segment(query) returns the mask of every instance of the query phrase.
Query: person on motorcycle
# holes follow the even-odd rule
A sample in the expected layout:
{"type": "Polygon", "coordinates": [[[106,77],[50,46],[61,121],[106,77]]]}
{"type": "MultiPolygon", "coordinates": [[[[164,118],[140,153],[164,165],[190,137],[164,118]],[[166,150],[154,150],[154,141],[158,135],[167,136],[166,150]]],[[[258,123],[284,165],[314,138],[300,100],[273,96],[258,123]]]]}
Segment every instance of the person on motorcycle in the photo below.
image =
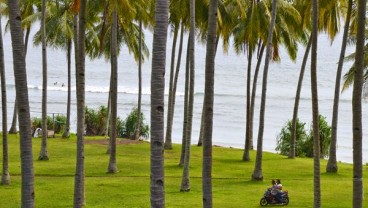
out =
{"type": "Polygon", "coordinates": [[[282,188],[281,180],[279,179],[276,180],[276,185],[274,187],[276,188],[274,188],[276,193],[275,196],[275,197],[280,204],[282,201],[282,191],[283,193],[282,188]]]}

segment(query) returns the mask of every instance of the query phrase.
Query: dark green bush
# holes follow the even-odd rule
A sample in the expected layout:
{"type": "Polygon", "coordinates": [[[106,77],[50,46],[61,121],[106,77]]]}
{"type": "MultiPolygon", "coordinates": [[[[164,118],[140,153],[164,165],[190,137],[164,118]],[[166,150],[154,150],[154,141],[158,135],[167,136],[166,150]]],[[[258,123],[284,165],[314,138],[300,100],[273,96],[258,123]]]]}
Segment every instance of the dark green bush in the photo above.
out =
{"type": "Polygon", "coordinates": [[[89,136],[100,136],[105,135],[106,122],[107,116],[107,107],[103,106],[100,106],[98,110],[91,109],[86,106],[85,109],[85,121],[86,135],[89,136]]]}
{"type": "MultiPolygon", "coordinates": [[[[119,121],[121,122],[120,125],[118,123],[118,133],[119,137],[121,137],[133,139],[135,131],[137,120],[138,111],[137,108],[133,108],[129,115],[127,117],[124,121],[119,121]]],[[[140,136],[146,138],[150,137],[149,136],[149,127],[146,123],[145,125],[145,118],[143,113],[141,111],[140,127],[140,136]]]]}
{"type": "MultiPolygon", "coordinates": [[[[50,130],[54,130],[55,133],[60,133],[63,129],[66,121],[66,117],[62,115],[56,115],[54,118],[50,116],[47,116],[47,129],[50,130]]],[[[38,128],[42,128],[42,118],[34,117],[35,118],[32,118],[31,122],[32,134],[38,128]]]]}
{"type": "MultiPolygon", "coordinates": [[[[281,129],[281,133],[277,136],[277,142],[276,151],[280,152],[280,154],[285,155],[289,155],[290,150],[291,132],[292,126],[292,122],[290,119],[285,126],[281,129]]],[[[297,118],[296,133],[296,134],[295,155],[300,157],[301,156],[305,156],[305,150],[303,149],[303,145],[307,139],[308,136],[305,129],[305,123],[301,122],[297,118]]]]}
{"type": "MultiPolygon", "coordinates": [[[[295,150],[296,156],[303,157],[303,156],[308,157],[313,157],[313,128],[309,129],[309,134],[306,134],[305,128],[305,123],[303,123],[298,120],[297,123],[297,133],[295,150]]],[[[331,142],[331,128],[328,124],[325,117],[319,114],[319,122],[320,144],[320,150],[321,158],[328,157],[329,146],[331,142]]],[[[291,122],[290,119],[282,129],[280,133],[277,138],[277,144],[276,151],[280,152],[280,154],[284,155],[288,155],[290,150],[291,126],[291,122]]]]}

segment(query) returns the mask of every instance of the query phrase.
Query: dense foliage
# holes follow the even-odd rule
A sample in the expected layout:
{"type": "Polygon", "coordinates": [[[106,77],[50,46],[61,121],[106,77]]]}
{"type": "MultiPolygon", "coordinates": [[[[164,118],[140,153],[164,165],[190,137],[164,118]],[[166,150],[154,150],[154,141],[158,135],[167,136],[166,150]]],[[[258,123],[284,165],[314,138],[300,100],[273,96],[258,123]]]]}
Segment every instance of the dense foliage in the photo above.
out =
{"type": "MultiPolygon", "coordinates": [[[[54,130],[55,133],[61,133],[64,128],[64,126],[66,122],[66,116],[58,114],[55,117],[47,116],[47,129],[50,130],[54,130]]],[[[31,122],[32,136],[37,128],[42,128],[42,119],[37,117],[33,117],[35,118],[32,118],[31,122]]]]}
{"type": "MultiPolygon", "coordinates": [[[[106,135],[107,119],[107,107],[101,106],[97,110],[86,107],[85,110],[85,116],[86,136],[101,136],[106,135]]],[[[117,119],[117,136],[121,138],[133,138],[135,130],[137,119],[137,108],[133,108],[131,112],[127,116],[125,120],[122,120],[119,116],[117,119]]],[[[140,137],[147,138],[149,135],[149,126],[145,122],[144,114],[141,112],[140,133],[140,137]]]]}
{"type": "MultiPolygon", "coordinates": [[[[296,156],[303,157],[313,157],[313,128],[311,127],[307,135],[305,128],[305,123],[301,122],[297,120],[295,152],[296,156]]],[[[328,156],[329,146],[331,142],[331,126],[327,122],[325,117],[319,114],[319,128],[321,157],[324,158],[328,156]]],[[[275,150],[279,152],[283,155],[288,155],[290,150],[291,129],[292,125],[291,119],[286,124],[281,130],[280,134],[277,137],[277,146],[275,150]]]]}
{"type": "MultiPolygon", "coordinates": [[[[118,120],[118,136],[121,137],[125,138],[129,138],[133,139],[134,137],[135,130],[136,126],[138,113],[138,109],[137,108],[133,108],[129,115],[128,115],[124,121],[118,120]]],[[[140,136],[144,138],[148,138],[149,134],[149,127],[146,123],[145,125],[145,118],[143,113],[141,111],[140,120],[140,136]]]]}

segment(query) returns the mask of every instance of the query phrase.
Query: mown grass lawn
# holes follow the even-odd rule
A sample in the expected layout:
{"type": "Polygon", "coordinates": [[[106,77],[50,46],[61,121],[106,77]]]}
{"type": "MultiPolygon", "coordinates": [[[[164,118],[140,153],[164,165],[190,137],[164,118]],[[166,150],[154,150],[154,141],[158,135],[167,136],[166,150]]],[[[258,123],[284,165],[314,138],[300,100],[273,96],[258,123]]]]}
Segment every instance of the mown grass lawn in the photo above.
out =
{"type": "MultiPolygon", "coordinates": [[[[243,150],[230,148],[213,147],[213,203],[215,208],[221,208],[260,207],[259,202],[266,188],[270,186],[270,181],[275,178],[281,178],[284,188],[289,191],[290,202],[288,207],[296,208],[313,207],[313,159],[299,158],[292,160],[280,155],[265,152],[263,156],[263,182],[252,181],[251,177],[254,167],[255,151],[251,152],[252,162],[245,162],[241,161],[243,150]]],[[[123,144],[117,146],[117,165],[120,171],[115,174],[106,174],[109,158],[106,152],[105,138],[100,137],[87,137],[85,147],[85,183],[86,207],[129,208],[150,207],[150,173],[149,168],[150,148],[149,143],[145,142],[123,144]]],[[[44,208],[50,208],[73,207],[74,176],[75,168],[76,139],[73,135],[70,139],[52,138],[48,140],[49,161],[37,161],[41,142],[40,138],[33,138],[33,144],[35,179],[35,207],[44,208]]],[[[202,186],[201,181],[202,147],[192,146],[192,152],[190,173],[191,179],[191,191],[186,193],[180,192],[182,169],[178,165],[180,153],[180,145],[174,145],[174,149],[165,151],[165,191],[166,207],[177,208],[181,207],[190,208],[202,207],[202,186]]],[[[352,165],[339,163],[339,174],[325,174],[326,161],[321,160],[321,169],[322,207],[339,208],[352,207],[352,165]]],[[[8,186],[0,186],[0,208],[20,208],[20,186],[21,188],[19,145],[19,138],[15,135],[9,135],[9,165],[12,185],[8,186]]],[[[364,165],[364,198],[368,199],[368,179],[367,174],[368,166],[364,165]]],[[[363,207],[368,207],[368,201],[364,200],[363,207]]]]}

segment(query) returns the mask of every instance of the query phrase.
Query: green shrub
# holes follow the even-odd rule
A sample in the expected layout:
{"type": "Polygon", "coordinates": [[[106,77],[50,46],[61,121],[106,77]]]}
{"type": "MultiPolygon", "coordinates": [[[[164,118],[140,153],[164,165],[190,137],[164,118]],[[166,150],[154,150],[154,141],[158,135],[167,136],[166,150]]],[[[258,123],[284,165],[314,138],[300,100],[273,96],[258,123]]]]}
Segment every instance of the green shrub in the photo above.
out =
{"type": "Polygon", "coordinates": [[[85,121],[86,135],[89,136],[100,136],[105,135],[106,122],[107,112],[107,107],[103,106],[100,106],[98,110],[91,109],[86,106],[85,109],[85,121]]]}
{"type": "MultiPolygon", "coordinates": [[[[297,120],[297,132],[296,139],[295,152],[296,156],[303,157],[303,156],[308,157],[313,157],[313,128],[310,128],[309,133],[310,134],[306,134],[305,128],[305,124],[297,120]]],[[[331,128],[328,124],[325,117],[319,114],[319,123],[320,145],[320,150],[321,158],[327,157],[329,152],[329,146],[331,142],[331,128]]],[[[279,152],[283,155],[288,155],[290,150],[291,128],[291,122],[290,119],[282,129],[280,133],[277,138],[277,146],[275,150],[279,152]]]]}
{"type": "MultiPolygon", "coordinates": [[[[37,128],[42,128],[42,118],[34,117],[33,119],[32,117],[31,123],[32,127],[31,127],[34,131],[37,128]]],[[[52,130],[53,128],[53,121],[52,117],[48,116],[47,117],[47,129],[52,130]]]]}
{"type": "MultiPolygon", "coordinates": [[[[50,130],[54,130],[55,133],[60,133],[63,129],[66,121],[66,117],[62,115],[56,115],[54,119],[50,116],[47,116],[47,129],[50,130]]],[[[31,119],[31,124],[32,134],[38,128],[42,128],[42,118],[35,117],[31,119]]]]}
{"type": "MultiPolygon", "coordinates": [[[[332,129],[330,125],[327,122],[325,117],[321,115],[319,115],[319,126],[320,146],[320,154],[321,158],[324,158],[328,156],[329,152],[329,146],[331,142],[331,133],[332,129]]],[[[309,157],[313,157],[313,127],[311,127],[308,139],[305,145],[304,145],[306,150],[308,150],[308,154],[305,156],[309,157]]]]}
{"type": "MultiPolygon", "coordinates": [[[[135,131],[137,120],[138,111],[136,107],[132,109],[132,110],[125,120],[123,121],[119,121],[122,123],[118,124],[118,136],[120,137],[129,138],[133,139],[135,131]]],[[[140,136],[146,138],[150,137],[149,136],[149,127],[146,123],[145,125],[145,118],[143,113],[141,111],[140,116],[140,136]]]]}
{"type": "Polygon", "coordinates": [[[58,134],[64,131],[64,128],[66,124],[66,116],[58,114],[58,115],[55,116],[54,127],[55,134],[56,133],[58,134]]]}
{"type": "MultiPolygon", "coordinates": [[[[291,132],[292,126],[292,122],[290,119],[286,124],[281,130],[280,134],[277,137],[277,142],[276,151],[280,152],[280,154],[285,155],[289,155],[290,150],[291,132]]],[[[301,157],[301,156],[305,156],[305,150],[303,150],[303,145],[307,139],[308,136],[305,129],[305,124],[304,122],[300,122],[298,118],[297,120],[296,127],[296,138],[295,151],[295,155],[301,157]]]]}

